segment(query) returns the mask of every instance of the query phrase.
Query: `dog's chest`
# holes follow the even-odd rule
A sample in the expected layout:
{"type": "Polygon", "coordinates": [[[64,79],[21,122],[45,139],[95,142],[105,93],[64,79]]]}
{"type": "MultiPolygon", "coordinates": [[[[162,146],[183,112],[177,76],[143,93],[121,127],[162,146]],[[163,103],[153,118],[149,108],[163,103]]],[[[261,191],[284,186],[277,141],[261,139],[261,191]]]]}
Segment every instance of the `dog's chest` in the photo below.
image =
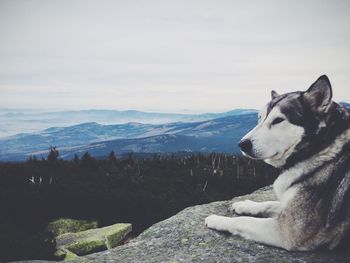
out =
{"type": "Polygon", "coordinates": [[[278,199],[281,203],[282,207],[285,207],[296,194],[298,189],[298,187],[292,185],[302,174],[302,170],[298,169],[290,169],[290,170],[283,172],[276,180],[273,185],[274,191],[278,199]]]}

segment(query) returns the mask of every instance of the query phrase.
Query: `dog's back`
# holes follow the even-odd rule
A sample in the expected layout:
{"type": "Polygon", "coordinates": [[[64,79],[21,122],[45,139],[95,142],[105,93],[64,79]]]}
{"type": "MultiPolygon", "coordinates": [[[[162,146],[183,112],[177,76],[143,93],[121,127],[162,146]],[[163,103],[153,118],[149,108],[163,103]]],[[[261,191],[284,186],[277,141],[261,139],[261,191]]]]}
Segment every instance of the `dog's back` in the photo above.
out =
{"type": "Polygon", "coordinates": [[[348,151],[335,159],[325,164],[314,172],[310,177],[299,183],[295,183],[288,191],[296,191],[295,195],[284,210],[283,209],[278,218],[279,223],[284,236],[290,241],[290,249],[303,250],[308,250],[316,248],[320,246],[326,246],[331,249],[338,245],[345,236],[350,227],[350,153],[348,151]]]}

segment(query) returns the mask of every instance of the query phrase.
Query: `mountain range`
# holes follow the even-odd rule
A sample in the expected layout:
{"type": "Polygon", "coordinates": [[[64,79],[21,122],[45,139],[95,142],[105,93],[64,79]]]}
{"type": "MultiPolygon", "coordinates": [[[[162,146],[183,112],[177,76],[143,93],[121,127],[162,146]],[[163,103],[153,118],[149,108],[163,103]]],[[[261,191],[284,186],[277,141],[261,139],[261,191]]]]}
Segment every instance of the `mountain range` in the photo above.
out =
{"type": "MultiPolygon", "coordinates": [[[[113,150],[116,154],[137,153],[161,153],[184,152],[216,152],[237,153],[239,150],[237,144],[241,137],[257,124],[257,111],[248,109],[238,109],[222,113],[209,113],[195,115],[141,112],[137,111],[114,111],[96,110],[40,113],[33,111],[17,112],[2,109],[0,113],[0,123],[7,118],[12,118],[12,123],[16,125],[21,124],[21,129],[25,129],[27,122],[40,123],[39,127],[48,125],[52,123],[59,123],[61,127],[52,127],[33,132],[21,133],[0,138],[0,161],[22,161],[31,156],[46,157],[50,146],[56,146],[62,158],[69,159],[73,158],[74,154],[82,155],[87,151],[95,157],[103,157],[113,150]],[[86,122],[64,127],[63,123],[79,121],[90,120],[86,122]],[[114,122],[118,124],[100,124],[92,120],[96,120],[100,122],[114,122]],[[118,123],[126,120],[130,121],[126,123],[118,123]],[[142,122],[137,122],[133,120],[142,120],[142,122]]],[[[343,106],[350,109],[350,103],[341,102],[343,106]]],[[[1,125],[14,132],[9,125],[1,125]]]]}
{"type": "Polygon", "coordinates": [[[168,113],[146,112],[131,110],[122,111],[114,110],[98,110],[94,109],[90,110],[66,111],[53,111],[49,112],[29,109],[8,109],[0,108],[0,138],[22,133],[31,133],[40,131],[51,127],[64,126],[70,126],[88,122],[94,122],[102,124],[121,124],[129,122],[136,122],[152,124],[157,124],[175,122],[195,122],[235,115],[239,115],[243,113],[255,112],[255,110],[247,109],[236,109],[231,111],[220,113],[188,114],[168,113]]]}
{"type": "Polygon", "coordinates": [[[257,118],[257,112],[242,112],[234,115],[204,121],[194,122],[176,122],[164,124],[145,124],[133,122],[124,124],[106,125],[99,124],[92,122],[66,127],[55,127],[46,129],[40,132],[32,133],[24,133],[2,138],[0,138],[0,160],[4,161],[23,160],[32,155],[41,156],[46,156],[50,146],[56,146],[60,152],[61,157],[69,159],[75,154],[81,155],[87,151],[95,156],[103,156],[108,154],[112,150],[118,153],[138,152],[151,153],[160,153],[181,151],[206,152],[216,151],[225,152],[238,152],[237,143],[244,134],[255,125],[257,118]]]}

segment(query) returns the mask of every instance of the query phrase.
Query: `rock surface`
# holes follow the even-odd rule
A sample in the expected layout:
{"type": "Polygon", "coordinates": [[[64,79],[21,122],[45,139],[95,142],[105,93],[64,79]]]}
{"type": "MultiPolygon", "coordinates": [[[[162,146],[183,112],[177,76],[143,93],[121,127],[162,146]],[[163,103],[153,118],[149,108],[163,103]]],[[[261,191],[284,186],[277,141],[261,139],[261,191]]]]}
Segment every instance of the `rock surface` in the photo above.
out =
{"type": "Polygon", "coordinates": [[[249,195],[238,197],[230,201],[215,202],[208,204],[189,207],[172,217],[156,224],[128,243],[110,250],[76,258],[68,262],[121,262],[125,263],[150,262],[154,263],[159,262],[170,262],[174,263],[183,262],[203,262],[207,263],[216,262],[264,262],[268,263],[277,262],[297,262],[332,263],[349,262],[350,256],[350,251],[340,250],[331,252],[327,251],[303,252],[290,252],[277,248],[265,246],[239,237],[226,234],[207,229],[204,225],[204,219],[211,214],[225,215],[232,216],[228,209],[232,201],[239,201],[248,199],[258,201],[275,200],[273,192],[271,187],[265,187],[249,195]]]}

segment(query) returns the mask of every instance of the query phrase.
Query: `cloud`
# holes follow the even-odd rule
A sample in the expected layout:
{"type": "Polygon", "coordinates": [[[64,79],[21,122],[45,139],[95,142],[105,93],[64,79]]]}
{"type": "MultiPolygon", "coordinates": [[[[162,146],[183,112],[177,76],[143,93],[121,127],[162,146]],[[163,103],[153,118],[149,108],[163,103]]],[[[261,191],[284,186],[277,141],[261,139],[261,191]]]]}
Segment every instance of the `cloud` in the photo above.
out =
{"type": "Polygon", "coordinates": [[[305,89],[320,75],[325,73],[329,75],[334,86],[336,99],[350,101],[348,86],[350,79],[350,31],[349,2],[345,1],[292,1],[113,1],[22,1],[12,0],[0,2],[0,93],[0,104],[4,107],[81,108],[131,108],[147,110],[170,111],[190,110],[195,111],[217,111],[240,107],[257,108],[264,104],[271,88],[282,92],[305,89]]]}

